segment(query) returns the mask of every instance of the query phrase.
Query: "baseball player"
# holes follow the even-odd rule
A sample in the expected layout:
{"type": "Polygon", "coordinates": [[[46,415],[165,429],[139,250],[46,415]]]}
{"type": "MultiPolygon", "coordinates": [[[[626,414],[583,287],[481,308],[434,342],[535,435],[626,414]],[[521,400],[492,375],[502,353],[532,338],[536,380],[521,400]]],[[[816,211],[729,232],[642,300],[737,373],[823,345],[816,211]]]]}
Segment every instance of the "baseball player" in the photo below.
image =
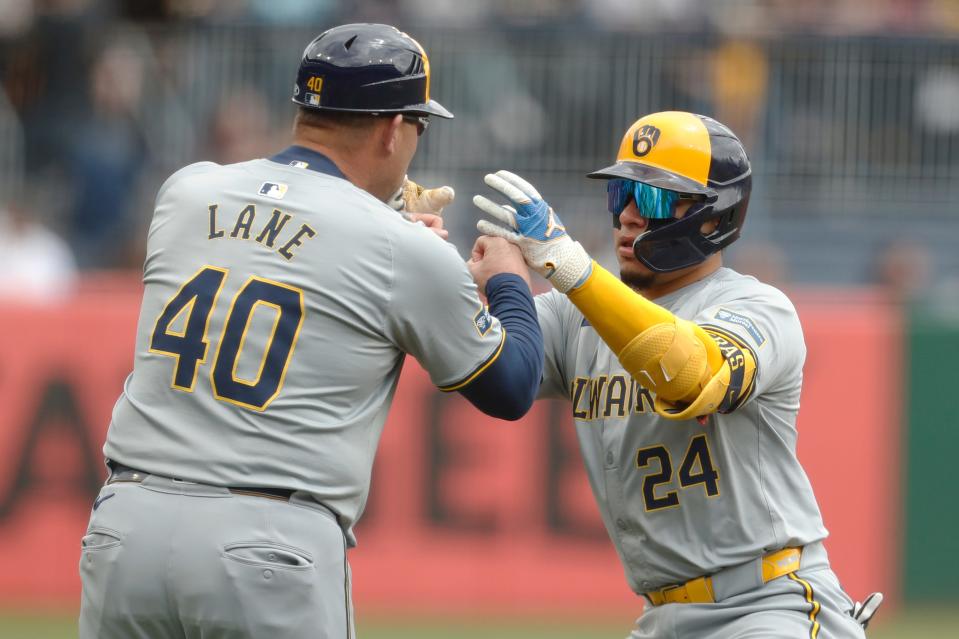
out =
{"type": "Polygon", "coordinates": [[[352,530],[365,505],[374,455],[406,354],[414,355],[440,390],[460,392],[487,414],[515,420],[531,406],[542,371],[542,340],[520,250],[503,240],[486,241],[470,263],[484,281],[488,310],[481,302],[469,271],[453,246],[437,237],[434,212],[452,197],[452,191],[425,191],[403,180],[430,117],[453,117],[431,97],[428,56],[413,38],[387,25],[355,24],[329,29],[310,43],[303,56],[292,96],[298,106],[293,145],[270,158],[225,165],[202,162],[179,170],[160,187],[148,240],[134,367],[117,402],[104,448],[111,475],[97,498],[82,544],[80,638],[346,639],[354,635],[346,549],[355,543],[352,530]],[[386,205],[399,191],[406,208],[423,212],[429,225],[414,223],[386,205]]]}
{"type": "Polygon", "coordinates": [[[810,483],[796,456],[796,424],[805,354],[802,330],[793,305],[781,291],[723,267],[721,250],[740,236],[750,194],[751,168],[742,144],[728,128],[710,118],[683,112],[663,112],[642,117],[626,131],[615,164],[588,176],[606,180],[620,278],[601,268],[566,232],[560,220],[529,183],[505,170],[486,177],[486,183],[511,201],[504,206],[478,195],[474,203],[508,228],[482,219],[479,230],[517,243],[530,267],[546,277],[556,290],[535,298],[545,341],[545,371],[540,396],[570,398],[580,446],[595,497],[632,589],[649,602],[630,637],[687,637],[725,639],[740,637],[858,638],[881,599],[880,594],[855,607],[830,568],[823,540],[827,535],[810,483]]]}

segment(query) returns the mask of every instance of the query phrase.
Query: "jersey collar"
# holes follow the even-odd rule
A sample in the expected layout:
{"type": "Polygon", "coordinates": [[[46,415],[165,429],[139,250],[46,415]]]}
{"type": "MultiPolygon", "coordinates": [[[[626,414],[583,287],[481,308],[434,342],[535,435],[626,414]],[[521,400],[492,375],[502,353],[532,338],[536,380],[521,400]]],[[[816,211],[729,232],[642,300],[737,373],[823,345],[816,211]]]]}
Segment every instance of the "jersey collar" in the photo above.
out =
{"type": "Polygon", "coordinates": [[[303,168],[342,179],[346,179],[345,175],[339,169],[334,162],[320,152],[297,145],[292,145],[268,159],[271,161],[299,168],[303,168]]]}
{"type": "Polygon", "coordinates": [[[662,296],[653,300],[656,304],[671,310],[672,305],[676,303],[679,299],[684,299],[695,291],[700,290],[709,282],[722,276],[729,271],[727,268],[721,266],[716,270],[700,279],[690,283],[682,288],[662,296]]]}

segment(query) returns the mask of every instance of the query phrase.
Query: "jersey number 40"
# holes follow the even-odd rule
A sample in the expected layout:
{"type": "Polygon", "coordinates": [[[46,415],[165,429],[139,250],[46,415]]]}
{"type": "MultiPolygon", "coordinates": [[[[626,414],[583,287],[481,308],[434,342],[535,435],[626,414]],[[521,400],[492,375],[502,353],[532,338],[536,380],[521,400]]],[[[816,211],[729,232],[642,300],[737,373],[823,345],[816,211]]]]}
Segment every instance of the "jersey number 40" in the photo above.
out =
{"type": "MultiPolygon", "coordinates": [[[[215,352],[210,375],[213,394],[217,399],[260,411],[264,411],[280,392],[304,317],[303,291],[285,284],[250,276],[232,299],[215,352]],[[258,370],[252,378],[241,378],[237,370],[254,314],[261,308],[272,315],[272,325],[259,360],[258,370]]],[[[193,392],[200,365],[206,362],[210,344],[207,335],[211,315],[229,273],[228,269],[205,266],[186,282],[166,305],[157,320],[151,337],[149,352],[175,357],[172,386],[180,391],[193,392]]]]}

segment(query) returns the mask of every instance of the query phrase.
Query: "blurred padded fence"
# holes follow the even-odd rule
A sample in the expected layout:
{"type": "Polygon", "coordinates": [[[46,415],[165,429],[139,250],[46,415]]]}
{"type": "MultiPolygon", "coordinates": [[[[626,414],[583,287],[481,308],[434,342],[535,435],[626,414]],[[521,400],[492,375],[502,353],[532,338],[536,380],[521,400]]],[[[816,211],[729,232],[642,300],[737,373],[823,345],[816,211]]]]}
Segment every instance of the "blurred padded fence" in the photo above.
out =
{"type": "MultiPolygon", "coordinates": [[[[754,162],[755,180],[748,235],[776,242],[786,248],[795,280],[855,282],[866,277],[871,251],[906,232],[931,246],[945,271],[959,271],[959,259],[948,240],[959,235],[955,205],[959,181],[959,41],[873,38],[790,37],[772,40],[726,40],[714,35],[621,34],[590,30],[426,31],[408,28],[430,52],[433,96],[457,114],[456,121],[436,123],[425,139],[412,171],[424,181],[452,183],[461,195],[449,222],[461,247],[472,235],[473,214],[467,202],[486,172],[504,167],[522,173],[538,186],[581,239],[593,250],[601,253],[609,242],[602,183],[587,182],[582,175],[612,162],[622,132],[639,115],[658,110],[677,109],[709,114],[730,125],[744,140],[754,162]]],[[[213,106],[224,96],[243,100],[246,87],[266,94],[277,126],[285,127],[293,112],[289,96],[299,54],[321,26],[298,30],[227,26],[180,26],[121,33],[146,60],[147,94],[140,121],[162,173],[203,157],[197,142],[204,135],[213,106]]],[[[5,150],[16,132],[0,126],[5,150]]],[[[16,167],[10,167],[2,182],[16,178],[16,167]]]]}

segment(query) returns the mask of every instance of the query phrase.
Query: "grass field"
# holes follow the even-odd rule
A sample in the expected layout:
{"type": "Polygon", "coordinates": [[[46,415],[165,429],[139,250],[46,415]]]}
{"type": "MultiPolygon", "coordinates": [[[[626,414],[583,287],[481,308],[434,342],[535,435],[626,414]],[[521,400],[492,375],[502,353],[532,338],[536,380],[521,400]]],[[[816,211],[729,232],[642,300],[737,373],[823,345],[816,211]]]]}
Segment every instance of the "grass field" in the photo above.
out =
{"type": "MultiPolygon", "coordinates": [[[[358,635],[360,639],[514,639],[623,639],[629,631],[629,619],[611,623],[608,619],[593,623],[584,620],[560,622],[540,619],[522,619],[500,620],[486,618],[434,619],[405,619],[394,621],[380,617],[358,619],[358,635]]],[[[892,617],[879,616],[868,634],[869,639],[938,639],[959,636],[959,609],[942,607],[925,610],[912,609],[892,617]]],[[[26,614],[7,611],[0,613],[0,639],[74,639],[76,635],[75,616],[66,614],[26,614]]]]}

